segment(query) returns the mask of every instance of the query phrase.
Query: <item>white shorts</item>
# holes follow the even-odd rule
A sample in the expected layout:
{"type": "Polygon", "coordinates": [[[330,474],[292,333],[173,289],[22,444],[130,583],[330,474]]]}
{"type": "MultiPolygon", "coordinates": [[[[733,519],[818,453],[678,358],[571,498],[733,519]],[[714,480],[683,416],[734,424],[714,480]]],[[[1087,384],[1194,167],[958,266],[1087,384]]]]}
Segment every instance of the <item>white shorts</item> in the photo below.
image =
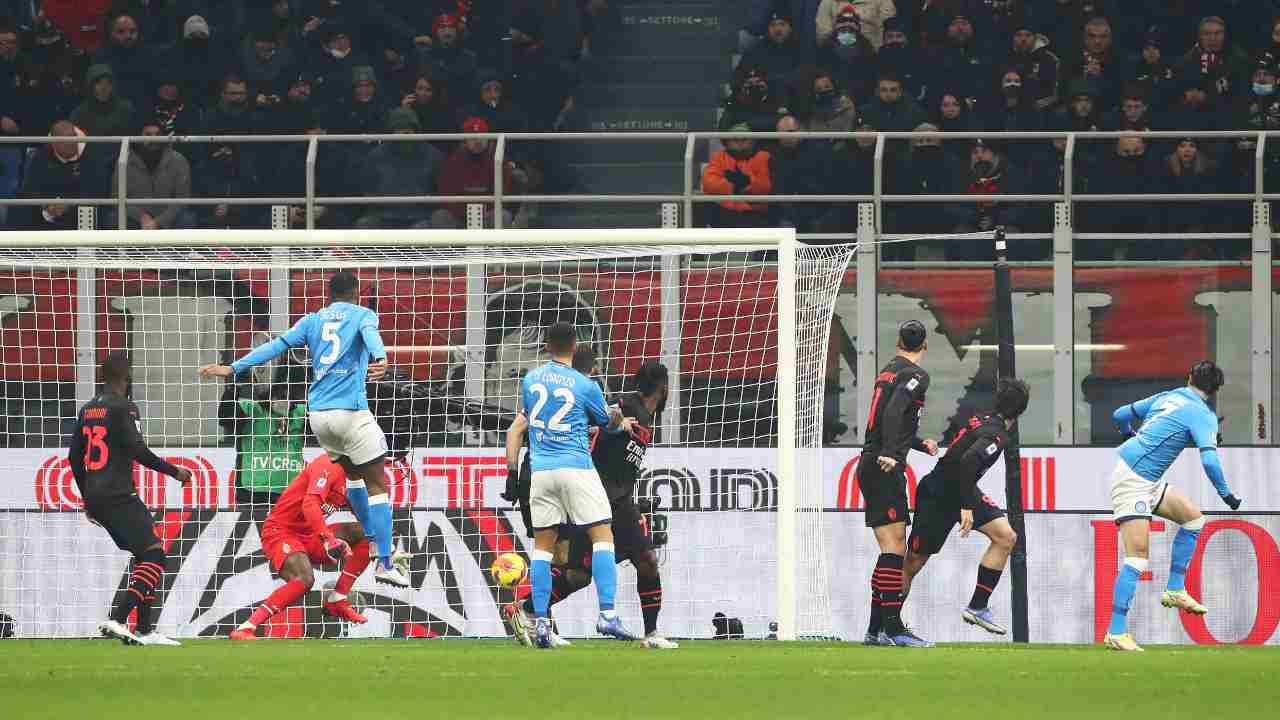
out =
{"type": "Polygon", "coordinates": [[[534,471],[531,476],[530,497],[530,516],[533,529],[544,529],[568,523],[577,526],[590,526],[610,522],[612,518],[608,496],[595,469],[566,469],[534,471]]]}
{"type": "Polygon", "coordinates": [[[333,461],[345,456],[353,465],[360,466],[386,456],[388,449],[385,435],[371,411],[365,410],[329,409],[309,412],[309,418],[312,431],[321,446],[333,461]]]}
{"type": "Polygon", "coordinates": [[[1139,476],[1122,460],[1118,460],[1112,476],[1112,491],[1113,515],[1115,522],[1119,523],[1125,520],[1139,518],[1149,519],[1163,498],[1168,486],[1166,481],[1153,482],[1139,476]]]}

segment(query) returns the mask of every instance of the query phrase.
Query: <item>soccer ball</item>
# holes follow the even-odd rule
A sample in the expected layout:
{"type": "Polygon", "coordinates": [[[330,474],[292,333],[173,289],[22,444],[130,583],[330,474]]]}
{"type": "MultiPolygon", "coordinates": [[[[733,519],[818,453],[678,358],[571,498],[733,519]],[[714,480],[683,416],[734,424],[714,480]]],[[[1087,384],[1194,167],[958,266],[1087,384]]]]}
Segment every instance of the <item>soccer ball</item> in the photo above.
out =
{"type": "Polygon", "coordinates": [[[527,564],[521,555],[513,552],[499,554],[489,570],[495,582],[503,587],[510,588],[517,586],[523,582],[527,576],[527,564]]]}

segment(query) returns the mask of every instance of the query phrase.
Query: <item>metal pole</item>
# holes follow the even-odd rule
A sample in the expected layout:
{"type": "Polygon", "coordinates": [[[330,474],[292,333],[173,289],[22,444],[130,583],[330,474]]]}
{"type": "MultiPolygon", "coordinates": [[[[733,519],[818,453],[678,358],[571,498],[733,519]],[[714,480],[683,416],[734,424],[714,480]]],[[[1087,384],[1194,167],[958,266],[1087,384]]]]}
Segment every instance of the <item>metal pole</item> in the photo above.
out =
{"type": "MultiPolygon", "coordinates": [[[[95,250],[91,248],[82,248],[77,251],[78,262],[76,286],[77,298],[76,337],[76,401],[78,406],[88,402],[96,394],[96,330],[97,308],[95,250]]],[[[80,219],[81,229],[92,230],[92,222],[87,223],[89,227],[84,227],[86,218],[82,215],[80,219]]]]}
{"type": "Polygon", "coordinates": [[[876,243],[875,206],[869,202],[858,205],[858,223],[857,230],[858,246],[856,256],[857,319],[856,350],[857,365],[854,369],[857,391],[855,395],[856,409],[852,415],[856,420],[858,434],[864,431],[870,419],[868,415],[877,366],[878,292],[878,247],[876,243]]]}
{"type": "MultiPolygon", "coordinates": [[[[660,258],[660,321],[661,339],[660,348],[661,362],[668,370],[668,397],[663,415],[659,441],[663,444],[676,445],[682,441],[682,429],[681,410],[684,404],[681,389],[681,347],[682,339],[680,298],[683,255],[665,254],[660,258]]],[[[663,213],[663,229],[675,229],[679,226],[669,214],[663,213]]],[[[691,218],[686,211],[686,228],[691,218]]]]}
{"type": "Polygon", "coordinates": [[[692,172],[694,155],[696,144],[696,136],[691,134],[687,136],[684,154],[684,209],[683,227],[688,228],[693,228],[693,177],[692,172]]]}
{"type": "Polygon", "coordinates": [[[494,158],[494,194],[495,198],[493,227],[498,230],[503,229],[503,196],[504,192],[503,169],[505,162],[505,144],[506,138],[503,134],[497,139],[494,158]]]}
{"type": "Polygon", "coordinates": [[[1273,435],[1270,430],[1272,426],[1273,340],[1272,324],[1273,298],[1272,265],[1273,258],[1271,232],[1270,203],[1258,202],[1253,205],[1253,226],[1251,264],[1252,283],[1251,290],[1252,351],[1251,356],[1251,385],[1252,399],[1256,412],[1249,420],[1255,425],[1250,434],[1252,443],[1262,445],[1269,444],[1273,435]]]}
{"type": "Polygon", "coordinates": [[[873,191],[874,213],[874,224],[876,231],[883,231],[883,168],[885,137],[884,133],[877,133],[873,157],[873,191]]]}
{"type": "Polygon", "coordinates": [[[127,230],[127,166],[129,154],[129,139],[122,140],[117,162],[117,187],[118,191],[117,202],[118,217],[117,228],[121,230],[127,230]]]}
{"type": "Polygon", "coordinates": [[[1072,202],[1074,169],[1073,167],[1074,161],[1076,137],[1074,133],[1070,133],[1067,137],[1064,153],[1064,168],[1063,173],[1064,186],[1063,188],[1064,200],[1068,207],[1068,213],[1072,210],[1072,202]]]}
{"type": "MultiPolygon", "coordinates": [[[[468,402],[483,403],[485,395],[485,376],[487,288],[487,265],[473,262],[466,264],[465,318],[465,346],[464,393],[468,402]]],[[[468,203],[466,216],[467,232],[482,232],[484,228],[484,207],[477,203],[468,203]]],[[[478,425],[475,433],[464,432],[464,440],[474,437],[478,445],[485,444],[478,425]]]]}
{"type": "Polygon", "coordinates": [[[305,222],[307,230],[313,230],[315,226],[315,169],[318,150],[317,136],[311,136],[308,146],[305,162],[305,193],[305,222]]]}
{"type": "Polygon", "coordinates": [[[1053,243],[1053,327],[1052,332],[1054,349],[1052,391],[1053,406],[1051,436],[1055,445],[1074,445],[1074,314],[1073,273],[1073,249],[1071,203],[1063,202],[1055,205],[1053,243]]]}
{"type": "MultiPolygon", "coordinates": [[[[1008,519],[1018,537],[1010,559],[1013,641],[1029,642],[1025,520],[1021,476],[1018,426],[1016,422],[1009,431],[1010,442],[1004,453],[1006,473],[1006,498],[1008,519]]],[[[997,341],[998,345],[997,366],[998,378],[1016,378],[1016,371],[1011,276],[1007,260],[1007,242],[1004,227],[997,227],[994,235],[996,262],[994,269],[994,280],[997,341]]]]}

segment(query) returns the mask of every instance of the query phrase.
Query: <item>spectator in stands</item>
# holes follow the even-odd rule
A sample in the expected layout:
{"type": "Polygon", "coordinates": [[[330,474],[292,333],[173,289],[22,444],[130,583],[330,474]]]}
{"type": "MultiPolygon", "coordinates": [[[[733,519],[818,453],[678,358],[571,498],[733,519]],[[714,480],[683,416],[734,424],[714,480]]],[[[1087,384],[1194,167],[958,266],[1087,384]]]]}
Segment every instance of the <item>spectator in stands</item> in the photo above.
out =
{"type": "Polygon", "coordinates": [[[890,132],[908,131],[927,120],[925,113],[915,100],[905,96],[901,78],[891,72],[883,72],[877,80],[876,97],[866,104],[861,113],[864,123],[872,126],[881,131],[890,132]]]}
{"type": "MultiPolygon", "coordinates": [[[[769,150],[769,170],[773,193],[779,195],[800,195],[831,194],[831,184],[835,177],[834,157],[831,141],[794,138],[782,138],[769,150]]],[[[826,226],[826,217],[834,212],[830,203],[789,202],[769,204],[773,225],[793,228],[802,233],[822,232],[826,226]]],[[[802,127],[796,117],[788,115],[779,119],[775,131],[783,133],[799,131],[802,127]]]]}
{"type": "Polygon", "coordinates": [[[931,52],[928,61],[934,77],[929,83],[932,92],[944,87],[960,96],[973,110],[981,99],[990,97],[992,77],[994,73],[991,60],[982,53],[975,38],[975,30],[970,16],[956,12],[949,18],[943,43],[931,52]]]}
{"type": "MultiPolygon", "coordinates": [[[[139,142],[131,146],[126,169],[127,184],[124,190],[127,198],[190,198],[192,186],[191,168],[186,158],[168,142],[148,143],[139,142]]],[[[168,229],[182,229],[194,227],[194,217],[185,205],[129,202],[126,209],[129,226],[145,230],[168,229]]],[[[152,119],[142,125],[141,135],[145,137],[162,137],[161,126],[152,119]]],[[[118,174],[112,173],[112,195],[119,195],[118,174]]],[[[107,219],[108,226],[115,225],[115,220],[107,219]]]]}
{"type": "Polygon", "coordinates": [[[40,11],[79,54],[90,55],[103,46],[105,20],[115,0],[40,0],[40,11]]]}
{"type": "MultiPolygon", "coordinates": [[[[318,197],[345,196],[355,194],[350,186],[351,164],[348,154],[330,143],[318,145],[315,172],[315,192],[318,197]]],[[[271,194],[289,197],[301,197],[305,196],[306,160],[308,148],[306,143],[291,143],[280,152],[279,172],[274,174],[266,191],[271,194]]],[[[326,205],[320,201],[313,208],[316,228],[350,228],[348,206],[326,205]]],[[[299,131],[307,135],[325,135],[327,131],[322,113],[308,109],[298,120],[299,131]]],[[[301,205],[290,205],[290,224],[294,227],[305,227],[305,207],[301,205]]]]}
{"type": "Polygon", "coordinates": [[[1158,25],[1152,25],[1145,32],[1133,75],[1133,79],[1148,86],[1150,90],[1148,97],[1149,105],[1158,108],[1164,108],[1172,96],[1176,94],[1174,70],[1166,58],[1163,51],[1166,34],[1164,28],[1158,25]]]}
{"type": "Polygon", "coordinates": [[[740,60],[739,67],[753,68],[762,71],[770,84],[770,93],[776,97],[782,97],[798,70],[813,59],[813,44],[805,45],[794,31],[792,14],[785,2],[780,2],[770,11],[765,40],[747,51],[740,60]]]}
{"type": "MultiPolygon", "coordinates": [[[[1268,51],[1264,51],[1256,58],[1248,92],[1240,98],[1232,109],[1231,129],[1262,131],[1280,130],[1280,95],[1277,91],[1277,69],[1276,58],[1268,51]]],[[[1252,191],[1255,176],[1254,157],[1256,142],[1252,137],[1234,141],[1235,151],[1229,165],[1235,177],[1245,178],[1248,182],[1238,187],[1237,191],[1252,191]]],[[[1269,142],[1263,153],[1272,153],[1269,142]]]]}
{"type": "Polygon", "coordinates": [[[1123,91],[1119,108],[1103,116],[1101,127],[1106,130],[1150,130],[1154,125],[1149,105],[1147,101],[1147,86],[1139,83],[1128,83],[1123,91]]]}
{"type": "Polygon", "coordinates": [[[18,55],[19,68],[21,104],[16,112],[24,118],[25,131],[34,134],[51,126],[57,119],[67,118],[80,101],[84,72],[79,68],[84,56],[77,56],[58,28],[43,18],[36,22],[30,34],[30,41],[18,55]]]}
{"type": "Polygon", "coordinates": [[[1083,50],[1081,29],[1091,20],[1105,15],[1104,3],[1099,0],[1054,0],[1051,4],[1048,0],[1044,0],[1035,8],[1037,23],[1049,40],[1049,47],[1053,49],[1064,65],[1061,83],[1069,82],[1065,75],[1066,67],[1073,59],[1081,57],[1083,50]]]}
{"type": "Polygon", "coordinates": [[[312,95],[314,75],[304,70],[291,72],[284,101],[274,105],[264,124],[275,132],[286,134],[295,134],[307,128],[323,110],[318,109],[312,95]]]}
{"type": "Polygon", "coordinates": [[[831,70],[839,85],[849,93],[856,103],[866,102],[872,93],[876,79],[876,67],[875,50],[868,38],[862,34],[861,24],[857,14],[851,5],[844,5],[834,20],[833,30],[834,34],[832,43],[819,51],[819,64],[831,70]]]}
{"type": "Polygon", "coordinates": [[[434,72],[429,66],[425,66],[419,72],[412,87],[401,97],[400,106],[410,109],[417,115],[421,131],[428,133],[445,133],[454,131],[456,112],[449,103],[446,88],[438,84],[434,72]]]}
{"type": "Polygon", "coordinates": [[[477,56],[473,51],[462,46],[462,24],[458,16],[453,14],[441,14],[435,18],[432,26],[433,42],[427,51],[424,52],[419,64],[429,65],[433,70],[436,78],[442,78],[449,88],[458,89],[475,87],[479,72],[477,56]]]}
{"type": "Polygon", "coordinates": [[[247,83],[240,74],[230,73],[223,78],[221,87],[220,98],[216,106],[205,113],[205,130],[207,134],[215,135],[252,134],[266,124],[249,102],[249,92],[247,83]]]}
{"type": "MultiPolygon", "coordinates": [[[[987,112],[980,122],[983,130],[999,132],[1036,132],[1045,130],[1045,114],[1037,109],[1033,98],[1018,71],[1011,67],[1006,69],[1000,79],[1000,95],[986,103],[987,112]]],[[[1010,163],[1020,168],[1035,168],[1047,150],[1047,144],[1028,141],[1010,141],[1005,147],[1005,153],[1010,163]]]]}
{"type": "Polygon", "coordinates": [[[805,125],[809,131],[846,132],[852,131],[858,126],[858,116],[855,105],[848,95],[838,89],[830,71],[818,69],[812,73],[808,86],[808,97],[798,104],[804,108],[805,125]]]}
{"type": "Polygon", "coordinates": [[[927,94],[927,84],[932,74],[928,69],[924,53],[912,43],[907,31],[909,27],[902,18],[896,16],[885,20],[883,42],[877,55],[876,78],[889,71],[895,74],[902,80],[906,94],[919,102],[923,102],[927,94]]]}
{"type": "MultiPolygon", "coordinates": [[[[1146,142],[1138,136],[1127,136],[1118,139],[1113,146],[1113,150],[1101,164],[1096,178],[1092,179],[1090,192],[1108,194],[1135,194],[1153,191],[1150,186],[1153,173],[1148,159],[1146,142]]],[[[1141,203],[1107,203],[1085,207],[1085,218],[1093,220],[1084,226],[1090,231],[1128,233],[1143,233],[1156,229],[1151,221],[1159,215],[1141,203]]],[[[1081,241],[1078,245],[1084,260],[1108,260],[1145,255],[1149,257],[1158,256],[1159,252],[1131,253],[1129,245],[1104,241],[1081,241]]]]}
{"type": "MultiPolygon", "coordinates": [[[[1229,119],[1220,114],[1218,104],[1219,95],[1216,91],[1216,83],[1212,76],[1192,72],[1178,76],[1181,93],[1180,102],[1164,115],[1164,129],[1191,131],[1214,131],[1222,129],[1229,119]]],[[[1216,164],[1220,164],[1227,151],[1226,143],[1203,140],[1197,150],[1203,154],[1208,154],[1216,164]]]]}
{"type": "MultiPolygon", "coordinates": [[[[439,179],[439,195],[458,196],[495,194],[494,151],[490,140],[479,138],[467,138],[444,160],[439,179]]],[[[458,203],[440,207],[432,213],[432,226],[441,229],[453,229],[466,227],[466,203],[458,203]]],[[[524,175],[514,173],[514,163],[506,162],[503,168],[503,180],[504,194],[518,194],[522,192],[524,175]]],[[[462,131],[466,133],[489,133],[490,129],[484,118],[472,117],[463,122],[462,131]]],[[[492,203],[484,202],[484,227],[494,227],[494,212],[492,203]]],[[[510,210],[504,206],[504,227],[511,227],[514,219],[510,210]]]]}
{"type": "Polygon", "coordinates": [[[258,522],[265,518],[278,497],[304,466],[303,449],[307,420],[306,391],[308,386],[307,367],[290,361],[275,368],[271,376],[255,383],[255,368],[226,383],[218,408],[219,424],[235,444],[236,505],[250,507],[258,522]]]}
{"type": "MultiPolygon", "coordinates": [[[[1164,158],[1158,185],[1160,192],[1172,194],[1204,194],[1220,192],[1217,173],[1218,167],[1215,161],[1206,154],[1199,152],[1199,142],[1193,138],[1185,138],[1179,141],[1174,151],[1164,158]]],[[[1170,204],[1162,208],[1165,232],[1201,233],[1216,229],[1213,217],[1220,214],[1221,209],[1210,203],[1198,201],[1170,204]]],[[[1185,243],[1180,243],[1178,250],[1186,250],[1185,243]]]]}
{"type": "MultiPolygon", "coordinates": [[[[908,152],[900,155],[886,168],[885,187],[887,192],[894,194],[925,195],[946,193],[950,190],[954,163],[948,158],[941,139],[937,137],[911,138],[908,152]]],[[[922,212],[919,205],[886,203],[884,207],[885,223],[888,232],[917,233],[942,233],[951,231],[951,226],[941,212],[922,212]]],[[[885,259],[902,260],[944,260],[944,243],[899,243],[883,246],[885,259]]],[[[916,132],[938,132],[939,128],[934,124],[922,123],[912,130],[916,132]]],[[[969,144],[969,141],[952,140],[952,144],[969,144]]]]}
{"type": "MultiPolygon", "coordinates": [[[[754,139],[748,138],[724,139],[724,148],[713,155],[703,171],[701,183],[703,193],[711,195],[768,195],[773,191],[770,175],[770,153],[757,149],[754,139]]],[[[706,225],[713,227],[766,227],[769,223],[768,204],[734,201],[722,201],[715,205],[703,205],[710,210],[706,216],[706,225]]],[[[748,132],[752,129],[744,123],[728,128],[732,132],[748,132]]]]}
{"type": "Polygon", "coordinates": [[[880,50],[883,38],[885,21],[895,16],[897,12],[894,0],[821,0],[815,19],[816,36],[818,47],[828,47],[836,41],[835,21],[848,9],[852,9],[861,22],[861,29],[869,40],[873,50],[880,50]]]}
{"type": "Polygon", "coordinates": [[[0,18],[0,133],[7,135],[18,135],[21,126],[19,112],[20,108],[19,95],[23,85],[18,61],[19,49],[19,40],[17,29],[5,18],[0,18]]]}
{"type": "Polygon", "coordinates": [[[197,134],[204,125],[204,120],[200,107],[187,99],[178,79],[176,69],[169,67],[162,67],[156,69],[156,87],[149,112],[144,115],[160,124],[161,134],[168,136],[197,134]]]}
{"type": "Polygon", "coordinates": [[[733,83],[731,95],[722,103],[722,112],[718,126],[722,131],[739,124],[747,124],[753,131],[766,132],[772,130],[779,116],[780,104],[770,89],[767,74],[758,69],[747,67],[744,63],[740,63],[735,73],[737,80],[733,83]]]}
{"type": "MultiPolygon", "coordinates": [[[[260,183],[254,156],[248,154],[245,147],[228,142],[208,144],[208,158],[197,168],[195,182],[197,194],[201,197],[241,197],[259,194],[260,183]]],[[[235,228],[262,227],[265,223],[264,208],[257,206],[225,203],[213,206],[198,206],[197,221],[199,226],[209,228],[235,228]]]]}
{"type": "Polygon", "coordinates": [[[512,68],[507,83],[512,101],[528,113],[530,129],[536,131],[564,129],[575,106],[575,96],[578,85],[577,72],[568,64],[549,57],[543,42],[543,28],[540,14],[527,12],[518,14],[513,20],[511,29],[512,45],[512,68]]]}
{"type": "Polygon", "coordinates": [[[21,198],[62,198],[69,202],[30,207],[27,228],[35,230],[68,230],[77,228],[77,208],[71,201],[77,198],[106,196],[108,188],[107,176],[112,159],[109,152],[102,150],[105,146],[74,141],[86,134],[67,120],[59,120],[51,127],[50,135],[54,138],[35,157],[23,180],[21,198]],[[56,139],[71,137],[71,141],[56,139]]]}
{"type": "MultiPolygon", "coordinates": [[[[442,158],[438,150],[426,142],[391,141],[382,143],[365,156],[358,173],[358,186],[365,195],[375,199],[378,195],[388,196],[431,195],[435,193],[442,158]]],[[[356,227],[363,229],[384,229],[414,227],[430,227],[431,206],[422,205],[396,205],[379,208],[375,206],[357,220],[356,227]]],[[[387,115],[387,131],[396,134],[415,134],[421,130],[415,113],[405,108],[396,108],[387,115]]]]}
{"type": "Polygon", "coordinates": [[[352,68],[359,66],[369,66],[370,62],[365,54],[354,49],[350,31],[344,24],[334,21],[324,22],[320,30],[314,33],[322,40],[318,51],[313,51],[312,58],[307,67],[316,75],[313,93],[321,106],[330,107],[338,105],[349,96],[352,85],[352,68]]]}
{"type": "Polygon", "coordinates": [[[509,100],[506,96],[504,82],[498,75],[486,73],[481,75],[478,82],[478,102],[473,102],[462,109],[465,118],[482,117],[495,132],[519,132],[528,130],[528,118],[523,109],[509,100]]]}
{"type": "MultiPolygon", "coordinates": [[[[964,195],[1022,194],[1026,192],[1025,179],[1019,168],[1007,162],[1003,154],[986,141],[979,139],[972,142],[968,162],[959,168],[953,177],[951,194],[964,195]]],[[[972,203],[957,203],[945,205],[943,211],[953,224],[953,232],[962,233],[991,230],[998,225],[1004,225],[1011,232],[1017,232],[1027,219],[1027,211],[1018,205],[997,201],[972,203]]],[[[993,251],[987,246],[979,248],[969,245],[950,244],[948,248],[948,258],[953,260],[985,258],[993,251]]]]}
{"type": "Polygon", "coordinates": [[[381,64],[376,70],[378,74],[380,84],[387,89],[389,95],[400,89],[412,87],[419,71],[418,65],[410,60],[412,56],[392,47],[387,47],[382,50],[381,64]]]}
{"type": "Polygon", "coordinates": [[[1239,46],[1226,44],[1226,25],[1220,16],[1209,16],[1200,21],[1198,29],[1198,41],[1181,59],[1175,66],[1175,73],[1181,76],[1197,76],[1204,81],[1202,86],[1213,96],[1210,101],[1216,108],[1219,100],[1237,95],[1247,81],[1248,71],[1248,57],[1239,46]]]}
{"type": "Polygon", "coordinates": [[[184,93],[197,104],[207,108],[218,103],[222,80],[230,69],[232,56],[221,47],[212,43],[210,26],[201,15],[193,15],[184,22],[181,42],[172,48],[162,62],[174,68],[179,74],[184,93]]]}
{"type": "MultiPolygon", "coordinates": [[[[977,132],[982,129],[978,117],[970,111],[964,100],[957,92],[943,91],[939,99],[939,103],[933,123],[944,133],[961,132],[959,133],[977,132]]],[[[966,160],[970,151],[971,139],[961,141],[947,141],[943,144],[944,150],[950,159],[958,162],[966,160]]]]}
{"type": "Polygon", "coordinates": [[[159,54],[144,42],[135,16],[127,11],[113,15],[108,24],[109,32],[106,45],[93,55],[93,64],[109,65],[114,73],[116,94],[139,108],[147,106],[153,84],[152,74],[161,62],[159,54]]]}
{"type": "Polygon", "coordinates": [[[1053,122],[1060,130],[1077,131],[1097,131],[1101,125],[1098,107],[1096,86],[1087,79],[1081,78],[1071,82],[1064,94],[1068,104],[1057,113],[1053,122]]]}
{"type": "Polygon", "coordinates": [[[372,67],[364,65],[352,68],[352,88],[346,102],[332,109],[334,116],[331,126],[335,132],[343,134],[371,134],[381,132],[386,125],[386,106],[379,93],[377,75],[372,67]]]}
{"type": "Polygon", "coordinates": [[[1096,99],[1102,108],[1111,108],[1117,104],[1124,82],[1135,75],[1130,60],[1114,48],[1112,25],[1106,17],[1095,17],[1086,23],[1082,36],[1083,50],[1077,55],[1064,58],[1062,72],[1062,83],[1068,87],[1073,83],[1083,80],[1089,82],[1096,92],[1096,99]]]}
{"type": "Polygon", "coordinates": [[[1025,94],[1029,96],[1035,108],[1041,111],[1047,111],[1058,103],[1058,80],[1061,63],[1059,57],[1048,47],[1048,39],[1035,32],[1028,13],[1015,13],[1015,20],[1012,24],[1011,50],[1007,61],[1008,66],[1016,70],[1022,79],[1025,94]]]}
{"type": "Polygon", "coordinates": [[[816,47],[816,20],[821,0],[751,0],[749,4],[747,24],[739,35],[739,45],[744,52],[759,44],[768,35],[771,18],[775,11],[782,10],[793,18],[793,31],[802,47],[811,48],[816,47]]]}
{"type": "Polygon", "coordinates": [[[99,64],[91,65],[86,74],[86,99],[71,113],[70,120],[87,134],[95,136],[132,135],[137,131],[137,114],[134,105],[128,100],[117,96],[115,91],[114,74],[110,66],[99,64]]]}
{"type": "Polygon", "coordinates": [[[260,25],[254,29],[252,34],[243,44],[240,50],[240,64],[255,104],[260,110],[269,111],[273,106],[281,104],[287,92],[287,86],[298,60],[291,48],[280,48],[272,25],[260,25]]]}

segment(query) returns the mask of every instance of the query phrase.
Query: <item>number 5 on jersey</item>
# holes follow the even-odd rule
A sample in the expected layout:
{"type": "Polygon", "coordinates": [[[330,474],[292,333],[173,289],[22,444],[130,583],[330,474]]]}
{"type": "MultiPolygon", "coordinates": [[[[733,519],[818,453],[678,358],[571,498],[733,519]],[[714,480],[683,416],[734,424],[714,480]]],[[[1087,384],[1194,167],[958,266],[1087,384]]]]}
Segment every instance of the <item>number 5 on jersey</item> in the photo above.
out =
{"type": "Polygon", "coordinates": [[[548,429],[553,432],[565,432],[571,429],[571,426],[561,422],[576,404],[576,397],[570,389],[560,386],[550,393],[551,397],[561,400],[562,404],[550,418],[548,422],[544,422],[540,417],[542,411],[549,398],[547,387],[541,383],[535,383],[529,387],[530,392],[538,396],[529,414],[529,423],[531,427],[548,429]]]}

